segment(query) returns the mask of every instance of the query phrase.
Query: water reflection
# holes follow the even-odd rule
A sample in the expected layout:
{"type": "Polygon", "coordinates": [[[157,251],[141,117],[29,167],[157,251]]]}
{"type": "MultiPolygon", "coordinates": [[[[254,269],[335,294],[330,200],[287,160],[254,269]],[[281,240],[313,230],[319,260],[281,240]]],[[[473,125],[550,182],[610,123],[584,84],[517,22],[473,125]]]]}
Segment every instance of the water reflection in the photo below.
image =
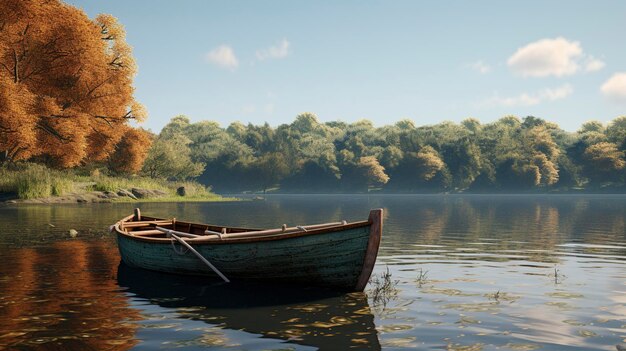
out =
{"type": "Polygon", "coordinates": [[[116,272],[110,268],[115,266],[119,259],[115,251],[109,246],[79,241],[63,241],[44,247],[25,248],[18,250],[0,250],[3,263],[0,267],[0,350],[4,346],[19,349],[74,350],[92,350],[105,348],[109,350],[127,350],[138,342],[135,337],[136,326],[132,321],[139,320],[139,312],[129,307],[127,299],[121,294],[114,278],[116,272]]]}
{"type": "Polygon", "coordinates": [[[202,222],[253,227],[296,225],[345,219],[349,221],[365,219],[370,208],[383,207],[386,215],[383,239],[375,274],[390,271],[397,282],[397,293],[382,305],[361,294],[337,295],[316,290],[296,291],[288,288],[210,285],[192,279],[135,272],[120,266],[115,240],[105,228],[131,211],[136,204],[118,204],[0,207],[0,311],[0,349],[108,350],[196,349],[209,346],[213,349],[293,349],[298,350],[363,348],[453,350],[607,350],[626,339],[626,196],[342,196],[267,196],[267,201],[228,203],[171,203],[141,204],[143,213],[202,222]],[[68,229],[78,230],[77,239],[69,238],[68,229]],[[428,274],[420,280],[419,272],[428,274]]]}
{"type": "MultiPolygon", "coordinates": [[[[323,350],[345,350],[356,347],[360,349],[380,349],[373,317],[369,307],[366,295],[361,293],[342,294],[317,288],[304,289],[285,286],[266,285],[229,284],[204,282],[196,277],[178,276],[140,270],[120,264],[118,271],[118,282],[121,287],[126,287],[135,298],[143,299],[164,308],[173,309],[180,318],[202,321],[214,327],[211,332],[221,329],[237,330],[259,335],[265,338],[281,339],[294,344],[311,346],[323,350]]],[[[212,338],[215,346],[226,346],[228,338],[212,338]]],[[[170,335],[174,340],[177,335],[170,335]]]]}

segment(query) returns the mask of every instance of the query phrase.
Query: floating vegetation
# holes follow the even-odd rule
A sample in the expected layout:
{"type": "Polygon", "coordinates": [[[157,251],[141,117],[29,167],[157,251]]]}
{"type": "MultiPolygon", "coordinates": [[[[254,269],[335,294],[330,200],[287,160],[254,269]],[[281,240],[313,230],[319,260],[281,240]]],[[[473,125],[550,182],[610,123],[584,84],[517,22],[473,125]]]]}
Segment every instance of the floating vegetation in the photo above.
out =
{"type": "Polygon", "coordinates": [[[546,295],[557,298],[568,299],[584,298],[584,295],[576,293],[562,292],[553,292],[551,293],[547,293],[546,295]]]}
{"type": "Polygon", "coordinates": [[[460,290],[456,289],[437,288],[433,287],[428,287],[430,288],[426,288],[422,289],[422,292],[425,293],[441,294],[451,296],[478,296],[478,294],[470,293],[465,293],[460,290]]]}
{"type": "Polygon", "coordinates": [[[583,329],[582,329],[578,331],[578,334],[583,337],[594,337],[598,335],[594,332],[589,330],[583,329]]]}
{"type": "Polygon", "coordinates": [[[492,302],[484,303],[455,303],[443,305],[442,308],[447,309],[451,309],[459,311],[468,312],[498,312],[499,308],[492,302]]]}
{"type": "Polygon", "coordinates": [[[469,316],[463,315],[462,314],[460,320],[455,323],[464,325],[469,324],[479,324],[482,322],[478,320],[469,316]]]}
{"type": "Polygon", "coordinates": [[[512,350],[523,351],[530,351],[535,350],[540,348],[540,346],[536,344],[524,343],[509,343],[503,346],[505,347],[512,350]]]}
{"type": "Polygon", "coordinates": [[[575,307],[565,302],[549,301],[551,302],[546,302],[545,305],[552,306],[556,307],[561,310],[573,310],[574,308],[575,307]]]}
{"type": "Polygon", "coordinates": [[[374,276],[370,281],[372,288],[370,291],[372,297],[373,305],[378,306],[382,305],[384,308],[389,301],[389,300],[398,295],[397,285],[399,282],[399,280],[392,280],[392,275],[387,266],[386,271],[374,276]]]}
{"type": "Polygon", "coordinates": [[[511,302],[511,303],[519,299],[521,297],[519,296],[503,292],[499,290],[494,293],[490,293],[483,295],[487,298],[496,302],[505,301],[511,302]]]}
{"type": "Polygon", "coordinates": [[[480,343],[477,343],[469,345],[453,344],[448,344],[447,349],[449,351],[482,351],[483,349],[484,344],[480,343]]]}

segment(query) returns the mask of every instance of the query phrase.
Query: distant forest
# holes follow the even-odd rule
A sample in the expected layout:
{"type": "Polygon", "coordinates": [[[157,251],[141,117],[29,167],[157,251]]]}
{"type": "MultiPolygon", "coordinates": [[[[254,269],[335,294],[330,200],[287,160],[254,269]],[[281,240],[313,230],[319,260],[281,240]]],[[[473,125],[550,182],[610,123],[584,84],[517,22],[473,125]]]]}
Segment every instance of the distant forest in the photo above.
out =
{"type": "Polygon", "coordinates": [[[366,192],[370,191],[424,193],[457,192],[559,192],[572,191],[621,192],[625,190],[626,117],[618,117],[606,125],[596,121],[585,122],[576,133],[564,131],[557,124],[532,116],[521,119],[514,116],[507,116],[491,123],[483,124],[470,117],[460,123],[447,122],[419,127],[409,120],[377,128],[368,119],[353,123],[335,122],[321,123],[313,113],[302,113],[293,122],[273,128],[267,123],[261,126],[234,122],[224,129],[217,122],[205,121],[193,123],[185,116],[174,117],[154,140],[141,171],[152,177],[181,179],[196,178],[219,192],[268,191],[312,193],[329,192],[366,192]]]}

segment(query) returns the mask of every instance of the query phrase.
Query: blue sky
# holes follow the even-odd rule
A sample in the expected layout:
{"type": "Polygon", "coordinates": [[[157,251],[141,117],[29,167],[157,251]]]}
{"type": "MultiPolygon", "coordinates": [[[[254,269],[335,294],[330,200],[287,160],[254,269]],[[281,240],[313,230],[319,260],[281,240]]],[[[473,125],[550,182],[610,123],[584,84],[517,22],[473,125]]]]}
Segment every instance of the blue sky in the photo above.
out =
{"type": "Polygon", "coordinates": [[[123,23],[139,67],[139,73],[135,81],[137,98],[148,107],[149,116],[144,126],[158,132],[174,115],[185,114],[194,121],[215,120],[225,127],[233,121],[278,124],[291,122],[299,112],[315,112],[322,121],[339,120],[350,122],[366,118],[379,126],[410,118],[418,125],[433,124],[446,120],[458,121],[472,116],[486,123],[510,114],[521,117],[532,115],[559,123],[566,130],[574,131],[585,121],[594,119],[606,122],[626,113],[626,1],[517,1],[257,1],[69,0],[70,4],[83,8],[91,18],[100,13],[111,13],[123,23]]]}

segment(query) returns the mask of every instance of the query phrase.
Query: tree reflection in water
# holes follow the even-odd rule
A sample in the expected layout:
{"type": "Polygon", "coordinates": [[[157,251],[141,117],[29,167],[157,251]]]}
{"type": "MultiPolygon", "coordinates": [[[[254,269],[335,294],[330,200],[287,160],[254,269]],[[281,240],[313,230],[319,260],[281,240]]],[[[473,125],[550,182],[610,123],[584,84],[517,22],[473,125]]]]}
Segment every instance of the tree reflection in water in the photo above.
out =
{"type": "Polygon", "coordinates": [[[5,348],[23,350],[127,350],[138,343],[135,337],[136,321],[140,319],[139,313],[128,306],[128,300],[120,290],[114,279],[115,273],[112,269],[119,258],[114,247],[95,242],[73,240],[53,243],[43,246],[15,249],[0,248],[0,256],[4,260],[0,267],[0,350],[5,348]]]}

